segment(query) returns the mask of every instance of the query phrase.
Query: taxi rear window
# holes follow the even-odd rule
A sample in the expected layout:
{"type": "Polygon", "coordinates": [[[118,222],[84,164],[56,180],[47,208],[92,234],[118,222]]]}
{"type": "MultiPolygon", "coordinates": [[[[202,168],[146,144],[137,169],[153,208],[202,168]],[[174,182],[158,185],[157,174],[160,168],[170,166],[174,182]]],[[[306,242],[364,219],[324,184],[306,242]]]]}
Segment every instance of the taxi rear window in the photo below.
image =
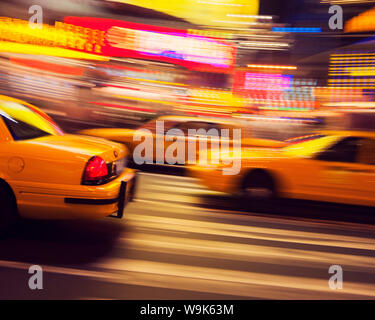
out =
{"type": "Polygon", "coordinates": [[[50,134],[33,126],[19,120],[18,121],[2,116],[3,119],[14,140],[25,140],[38,138],[43,136],[50,135],[50,134]]]}
{"type": "Polygon", "coordinates": [[[63,133],[55,123],[46,115],[35,107],[35,111],[28,107],[20,103],[11,101],[0,101],[0,116],[3,120],[12,136],[14,140],[23,140],[36,138],[48,135],[59,135],[63,133]]]}

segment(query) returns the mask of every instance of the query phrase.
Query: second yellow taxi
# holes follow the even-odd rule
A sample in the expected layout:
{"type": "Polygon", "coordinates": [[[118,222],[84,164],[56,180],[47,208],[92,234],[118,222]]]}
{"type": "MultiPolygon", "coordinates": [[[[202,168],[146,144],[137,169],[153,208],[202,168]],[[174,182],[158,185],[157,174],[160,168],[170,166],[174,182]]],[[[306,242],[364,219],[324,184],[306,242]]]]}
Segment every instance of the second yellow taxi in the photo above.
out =
{"type": "Polygon", "coordinates": [[[239,130],[241,134],[238,142],[243,146],[265,148],[278,148],[285,146],[285,142],[268,139],[262,139],[254,136],[249,128],[244,129],[236,122],[230,119],[204,117],[182,116],[161,116],[161,117],[153,119],[136,129],[112,128],[100,128],[83,130],[79,132],[81,134],[100,137],[115,141],[124,144],[132,154],[136,148],[143,140],[134,138],[138,130],[148,130],[151,135],[153,148],[150,159],[147,159],[149,163],[155,163],[157,158],[157,141],[162,140],[163,144],[161,152],[165,155],[169,147],[176,140],[169,140],[165,139],[166,135],[174,130],[179,130],[184,144],[185,151],[181,159],[177,160],[179,164],[194,163],[191,159],[191,154],[189,154],[189,144],[196,144],[195,151],[194,159],[199,159],[198,154],[203,151],[214,149],[214,142],[219,142],[225,140],[221,134],[225,129],[229,133],[228,138],[231,147],[237,139],[233,136],[235,130],[239,130]],[[211,130],[216,130],[219,134],[217,139],[213,139],[210,135],[211,130]],[[188,133],[192,130],[198,132],[192,136],[188,133]],[[159,133],[158,129],[158,124],[163,124],[159,133]],[[206,141],[205,148],[200,142],[206,141]]]}
{"type": "Polygon", "coordinates": [[[327,131],[307,137],[290,141],[288,146],[278,149],[261,150],[242,148],[241,153],[241,168],[240,173],[233,175],[223,174],[224,164],[212,165],[194,165],[190,167],[190,174],[198,179],[210,189],[232,194],[242,194],[252,199],[263,201],[270,198],[282,197],[342,203],[375,206],[375,132],[351,131],[327,131]]]}

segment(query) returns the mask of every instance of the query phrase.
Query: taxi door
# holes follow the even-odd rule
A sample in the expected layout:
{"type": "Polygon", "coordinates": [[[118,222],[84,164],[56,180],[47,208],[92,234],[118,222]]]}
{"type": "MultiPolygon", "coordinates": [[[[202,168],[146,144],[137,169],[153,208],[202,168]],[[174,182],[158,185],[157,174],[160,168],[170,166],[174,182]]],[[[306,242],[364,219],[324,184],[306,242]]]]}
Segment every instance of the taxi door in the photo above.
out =
{"type": "Polygon", "coordinates": [[[359,137],[345,137],[334,145],[317,155],[314,161],[316,167],[319,171],[316,176],[311,182],[315,190],[319,190],[320,198],[319,200],[337,202],[359,204],[363,203],[364,189],[365,187],[364,182],[366,175],[372,171],[363,164],[359,162],[359,152],[363,139],[359,137]]]}
{"type": "Polygon", "coordinates": [[[353,185],[356,180],[356,171],[359,170],[356,160],[357,155],[359,138],[353,137],[343,137],[343,138],[314,155],[312,158],[293,159],[293,163],[290,164],[289,175],[293,185],[292,190],[294,197],[311,200],[341,202],[352,194],[353,185]]]}
{"type": "Polygon", "coordinates": [[[375,138],[365,138],[360,141],[358,153],[357,161],[361,167],[357,168],[356,183],[359,200],[358,204],[375,206],[375,138]]]}
{"type": "MultiPolygon", "coordinates": [[[[199,151],[204,152],[213,148],[220,148],[220,138],[221,130],[220,126],[214,123],[207,122],[201,121],[189,121],[180,124],[174,128],[181,130],[183,134],[184,143],[185,147],[185,153],[175,155],[179,163],[196,163],[200,160],[199,151]],[[189,130],[196,130],[196,134],[193,135],[189,134],[189,130]],[[211,137],[210,134],[214,134],[214,137],[211,137]],[[212,128],[215,131],[211,131],[212,128]]],[[[165,148],[166,150],[174,141],[165,141],[165,148]]]]}

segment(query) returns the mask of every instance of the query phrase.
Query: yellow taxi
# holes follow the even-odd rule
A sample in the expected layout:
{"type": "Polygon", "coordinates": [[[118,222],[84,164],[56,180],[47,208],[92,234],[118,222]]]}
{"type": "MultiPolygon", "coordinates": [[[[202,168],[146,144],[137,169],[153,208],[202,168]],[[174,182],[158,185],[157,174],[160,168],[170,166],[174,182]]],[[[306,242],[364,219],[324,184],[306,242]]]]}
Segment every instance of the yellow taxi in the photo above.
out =
{"type": "Polygon", "coordinates": [[[196,165],[191,166],[189,171],[191,175],[199,179],[205,185],[213,190],[237,195],[242,194],[252,199],[262,200],[281,197],[371,206],[375,206],[375,132],[351,131],[328,131],[289,141],[289,145],[279,149],[260,150],[243,148],[240,153],[241,167],[239,174],[223,174],[223,169],[227,166],[222,163],[215,165],[210,164],[196,165]]]}
{"type": "Polygon", "coordinates": [[[135,171],[126,167],[128,152],[124,146],[104,139],[66,134],[53,122],[49,116],[34,106],[20,100],[0,95],[0,226],[5,227],[17,216],[28,218],[43,219],[58,219],[97,218],[111,215],[122,217],[124,206],[133,197],[135,182],[135,171]]]}
{"type": "MultiPolygon", "coordinates": [[[[154,146],[152,155],[148,162],[155,163],[157,159],[157,148],[159,139],[163,140],[163,151],[165,156],[169,147],[174,141],[168,141],[164,138],[168,131],[172,132],[175,129],[180,130],[185,146],[184,158],[178,163],[194,163],[189,157],[189,143],[196,143],[194,159],[199,159],[198,155],[202,150],[202,146],[199,141],[209,136],[210,130],[216,129],[219,134],[218,139],[220,143],[223,130],[228,130],[229,146],[233,146],[233,141],[237,138],[233,136],[235,129],[240,130],[241,134],[239,142],[243,146],[249,147],[270,148],[279,148],[286,145],[284,142],[275,140],[257,138],[253,137],[249,129],[244,129],[236,122],[232,120],[223,118],[198,117],[188,116],[161,116],[146,123],[142,126],[136,129],[110,128],[89,129],[78,132],[85,135],[101,137],[121,143],[125,144],[132,154],[136,148],[143,140],[135,139],[135,134],[140,130],[145,129],[151,131],[154,146]],[[190,130],[195,130],[199,133],[193,136],[189,135],[190,130]],[[162,123],[162,127],[158,127],[158,123],[162,123]]],[[[211,138],[206,140],[207,143],[204,149],[210,150],[216,139],[211,138]]]]}

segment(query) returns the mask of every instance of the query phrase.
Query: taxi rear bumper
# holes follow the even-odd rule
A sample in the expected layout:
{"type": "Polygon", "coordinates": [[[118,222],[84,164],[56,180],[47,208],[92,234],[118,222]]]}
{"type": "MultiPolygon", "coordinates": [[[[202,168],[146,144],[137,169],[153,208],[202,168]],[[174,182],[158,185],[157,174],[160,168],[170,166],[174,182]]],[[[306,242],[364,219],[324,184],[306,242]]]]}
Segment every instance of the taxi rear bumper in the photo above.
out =
{"type": "Polygon", "coordinates": [[[49,189],[47,193],[45,189],[29,188],[26,192],[22,191],[16,190],[15,194],[17,199],[18,209],[21,217],[36,219],[89,219],[100,218],[108,216],[114,216],[118,218],[122,218],[124,209],[128,203],[134,199],[135,186],[136,180],[136,171],[127,168],[125,172],[115,179],[104,185],[98,186],[75,186],[71,188],[61,188],[54,190],[49,189]]]}

